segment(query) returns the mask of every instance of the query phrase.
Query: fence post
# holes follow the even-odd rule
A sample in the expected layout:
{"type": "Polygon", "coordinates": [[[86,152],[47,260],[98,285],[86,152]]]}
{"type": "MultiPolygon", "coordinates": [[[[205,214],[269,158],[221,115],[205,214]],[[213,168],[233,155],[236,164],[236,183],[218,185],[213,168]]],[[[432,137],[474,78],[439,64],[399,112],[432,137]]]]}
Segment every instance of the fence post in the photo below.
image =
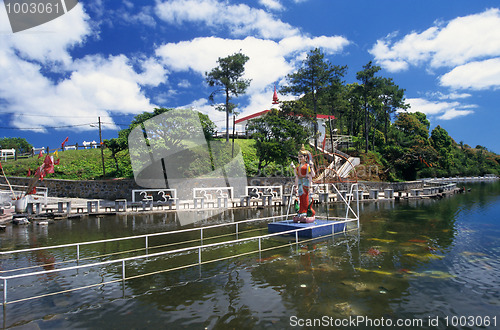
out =
{"type": "Polygon", "coordinates": [[[125,260],[122,260],[122,280],[124,283],[125,279],[125,260]]]}
{"type": "Polygon", "coordinates": [[[8,279],[4,278],[3,285],[3,305],[5,306],[7,303],[7,280],[8,279]]]}

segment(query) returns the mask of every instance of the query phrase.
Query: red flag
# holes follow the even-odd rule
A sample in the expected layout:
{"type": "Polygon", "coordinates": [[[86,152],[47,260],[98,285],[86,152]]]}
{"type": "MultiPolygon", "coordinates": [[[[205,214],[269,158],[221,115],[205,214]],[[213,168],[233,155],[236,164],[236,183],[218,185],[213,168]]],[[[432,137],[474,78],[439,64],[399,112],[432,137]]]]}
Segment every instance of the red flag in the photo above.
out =
{"type": "Polygon", "coordinates": [[[41,149],[38,156],[38,158],[39,160],[42,156],[43,158],[43,153],[41,149]]]}
{"type": "Polygon", "coordinates": [[[3,169],[1,162],[0,163],[0,170],[4,170],[3,169]]]}
{"type": "Polygon", "coordinates": [[[54,173],[54,164],[53,159],[52,157],[47,155],[45,158],[43,165],[44,176],[51,173],[54,173]]]}
{"type": "Polygon", "coordinates": [[[60,163],[60,159],[58,159],[54,161],[54,165],[59,165],[60,163]]]}
{"type": "Polygon", "coordinates": [[[29,168],[28,170],[27,177],[30,177],[31,175],[31,169],[29,168]]]}
{"type": "Polygon", "coordinates": [[[69,137],[65,137],[67,138],[62,142],[61,147],[64,148],[65,143],[68,142],[69,137]]]}

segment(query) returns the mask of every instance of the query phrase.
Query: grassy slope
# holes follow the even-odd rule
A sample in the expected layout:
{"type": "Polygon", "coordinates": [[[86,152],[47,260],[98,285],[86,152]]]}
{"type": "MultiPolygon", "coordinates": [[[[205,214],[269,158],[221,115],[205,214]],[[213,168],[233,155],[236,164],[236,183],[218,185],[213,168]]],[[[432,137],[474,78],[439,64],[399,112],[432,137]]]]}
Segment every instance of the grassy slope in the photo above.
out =
{"type": "MultiPolygon", "coordinates": [[[[88,149],[86,150],[68,150],[63,152],[59,152],[60,165],[55,166],[55,174],[49,174],[48,178],[90,180],[103,178],[101,154],[100,149],[88,149]]],[[[359,180],[374,181],[389,180],[384,173],[386,168],[383,161],[378,154],[371,152],[367,154],[354,152],[348,153],[361,158],[363,166],[357,168],[359,180]]],[[[122,151],[117,156],[120,171],[116,171],[115,162],[109,150],[104,150],[104,154],[106,174],[106,178],[133,178],[133,174],[128,153],[128,151],[122,151]]],[[[28,169],[33,173],[36,168],[42,164],[43,158],[34,157],[25,159],[1,161],[6,175],[24,177],[27,175],[28,169]]],[[[247,174],[249,176],[254,176],[259,175],[257,168],[258,164],[254,140],[250,139],[239,139],[234,142],[240,147],[245,163],[247,174]]],[[[269,166],[265,173],[261,174],[269,176],[274,174],[281,175],[283,171],[278,166],[274,164],[269,166]]],[[[490,153],[486,153],[486,158],[491,158],[490,153]]],[[[237,153],[238,149],[236,146],[235,150],[237,153]]]]}
{"type": "MultiPolygon", "coordinates": [[[[85,180],[102,179],[103,177],[101,153],[99,149],[88,149],[84,150],[67,150],[63,152],[58,152],[60,164],[55,166],[55,173],[49,174],[47,178],[85,180]]],[[[133,174],[128,153],[128,151],[122,151],[117,156],[120,171],[116,171],[115,161],[111,156],[111,152],[105,149],[104,154],[106,174],[106,178],[132,178],[133,174]]],[[[26,177],[29,168],[33,174],[35,169],[41,165],[45,156],[39,159],[36,157],[19,159],[16,161],[12,160],[2,161],[3,168],[7,176],[26,177]]],[[[256,141],[241,139],[234,142],[240,147],[247,166],[247,172],[255,175],[257,166],[256,151],[253,146],[256,141]]],[[[236,146],[235,150],[238,150],[236,146]]]]}

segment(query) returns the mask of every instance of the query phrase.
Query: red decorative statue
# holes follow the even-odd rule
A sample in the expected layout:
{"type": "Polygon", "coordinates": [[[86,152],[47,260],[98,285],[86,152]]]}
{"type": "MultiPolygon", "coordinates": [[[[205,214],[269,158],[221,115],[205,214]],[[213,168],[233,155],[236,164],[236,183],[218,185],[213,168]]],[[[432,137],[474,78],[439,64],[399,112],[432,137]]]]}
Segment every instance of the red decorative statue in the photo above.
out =
{"type": "Polygon", "coordinates": [[[295,174],[295,186],[296,188],[295,193],[299,198],[299,205],[298,214],[293,219],[294,222],[304,222],[306,223],[313,222],[315,218],[315,212],[312,208],[313,201],[310,192],[312,185],[312,179],[315,175],[314,169],[312,161],[312,156],[310,152],[306,150],[302,144],[302,147],[298,154],[299,164],[294,170],[295,174]]]}

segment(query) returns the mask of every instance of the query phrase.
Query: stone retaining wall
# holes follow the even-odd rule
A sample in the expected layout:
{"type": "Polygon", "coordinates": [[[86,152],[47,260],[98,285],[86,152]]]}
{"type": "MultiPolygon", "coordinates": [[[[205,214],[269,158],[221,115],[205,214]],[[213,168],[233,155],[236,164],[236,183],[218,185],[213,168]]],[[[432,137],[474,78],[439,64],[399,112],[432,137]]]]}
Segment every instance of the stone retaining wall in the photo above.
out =
{"type": "MultiPolygon", "coordinates": [[[[103,199],[112,200],[126,198],[131,199],[131,189],[140,189],[133,179],[99,180],[71,180],[49,179],[45,179],[39,182],[37,186],[48,188],[48,195],[54,197],[69,197],[76,198],[99,199],[103,199]]],[[[31,178],[9,177],[9,182],[13,185],[27,186],[31,178]]],[[[5,179],[0,177],[0,183],[5,183],[5,179]]]]}
{"type": "MultiPolygon", "coordinates": [[[[82,180],[72,180],[46,179],[38,183],[38,186],[47,187],[49,196],[58,197],[66,197],[96,199],[103,199],[112,200],[125,198],[131,200],[131,191],[134,189],[141,189],[142,187],[138,186],[133,179],[97,180],[90,181],[82,180]]],[[[400,182],[391,183],[389,182],[370,182],[360,181],[360,188],[365,190],[374,189],[381,191],[385,189],[392,189],[396,192],[401,191],[410,191],[413,189],[422,189],[424,185],[423,181],[400,182]]],[[[253,178],[248,178],[248,185],[255,186],[265,186],[282,185],[287,188],[294,184],[294,177],[255,177],[253,178]]],[[[12,185],[17,185],[26,186],[30,179],[19,177],[10,177],[9,180],[12,185]]],[[[4,178],[0,176],[0,183],[6,183],[4,178]]],[[[202,179],[199,185],[203,185],[202,179]]]]}

